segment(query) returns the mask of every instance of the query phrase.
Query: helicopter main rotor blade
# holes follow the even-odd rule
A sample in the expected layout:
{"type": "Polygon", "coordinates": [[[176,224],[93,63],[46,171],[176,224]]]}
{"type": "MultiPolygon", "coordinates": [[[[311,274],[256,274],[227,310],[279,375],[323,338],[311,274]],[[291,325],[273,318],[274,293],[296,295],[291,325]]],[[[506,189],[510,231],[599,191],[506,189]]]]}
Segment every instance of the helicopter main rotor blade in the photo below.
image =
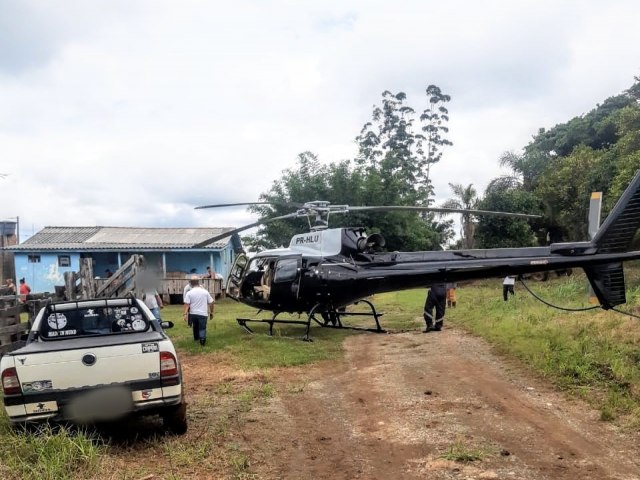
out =
{"type": "Polygon", "coordinates": [[[295,208],[302,208],[303,204],[292,202],[266,201],[268,202],[248,202],[232,203],[216,204],[206,205],[195,207],[195,209],[206,209],[213,208],[230,207],[239,206],[262,205],[277,205],[290,207],[295,208]]]}
{"type": "Polygon", "coordinates": [[[265,224],[280,220],[299,217],[298,212],[294,212],[286,215],[265,219],[259,220],[256,222],[231,230],[219,235],[210,238],[206,240],[193,245],[193,248],[203,248],[217,241],[230,236],[255,227],[265,224]]]}
{"type": "Polygon", "coordinates": [[[348,211],[363,211],[367,210],[374,211],[429,211],[439,213],[463,213],[481,216],[497,216],[521,218],[541,218],[541,215],[536,215],[519,213],[503,212],[469,209],[455,209],[435,207],[403,206],[349,206],[348,211]]]}

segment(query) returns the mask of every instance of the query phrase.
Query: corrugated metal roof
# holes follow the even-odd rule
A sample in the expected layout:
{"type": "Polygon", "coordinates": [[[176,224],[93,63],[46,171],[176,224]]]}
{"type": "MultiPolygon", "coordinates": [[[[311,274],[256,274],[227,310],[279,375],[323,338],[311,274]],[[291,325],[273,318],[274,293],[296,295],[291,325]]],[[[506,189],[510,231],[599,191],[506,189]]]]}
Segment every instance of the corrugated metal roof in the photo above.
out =
{"type": "MultiPolygon", "coordinates": [[[[112,250],[153,249],[158,250],[190,248],[194,245],[233,229],[232,227],[216,228],[149,228],[127,227],[46,227],[21,244],[9,248],[13,250],[112,250]]],[[[225,247],[229,242],[231,237],[227,237],[205,248],[217,249],[225,247]]]]}
{"type": "Polygon", "coordinates": [[[45,227],[45,228],[25,241],[23,245],[48,244],[55,244],[64,243],[75,244],[84,242],[99,231],[101,227],[45,227]]]}

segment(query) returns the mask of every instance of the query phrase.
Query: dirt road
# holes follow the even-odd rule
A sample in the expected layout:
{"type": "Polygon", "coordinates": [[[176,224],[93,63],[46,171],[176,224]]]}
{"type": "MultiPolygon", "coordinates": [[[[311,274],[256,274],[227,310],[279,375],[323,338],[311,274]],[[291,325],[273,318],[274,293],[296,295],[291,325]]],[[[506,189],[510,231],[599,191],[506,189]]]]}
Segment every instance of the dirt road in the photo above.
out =
{"type": "Polygon", "coordinates": [[[448,328],[441,332],[385,335],[356,335],[345,340],[346,358],[340,362],[328,362],[275,377],[278,392],[265,406],[251,412],[238,437],[243,450],[249,453],[252,471],[258,478],[321,479],[398,479],[640,479],[639,439],[636,432],[623,432],[598,419],[598,413],[579,401],[569,399],[529,373],[522,367],[495,356],[484,342],[457,329],[448,328]]]}

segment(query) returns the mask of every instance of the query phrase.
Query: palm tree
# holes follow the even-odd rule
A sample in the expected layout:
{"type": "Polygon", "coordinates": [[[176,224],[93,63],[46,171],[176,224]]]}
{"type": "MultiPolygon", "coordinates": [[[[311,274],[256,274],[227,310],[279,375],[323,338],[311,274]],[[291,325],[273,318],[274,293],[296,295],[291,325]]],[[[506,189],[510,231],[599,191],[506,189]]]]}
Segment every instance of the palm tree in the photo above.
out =
{"type": "Polygon", "coordinates": [[[538,179],[542,173],[548,166],[553,157],[553,153],[548,155],[538,152],[520,154],[510,151],[506,151],[500,156],[499,161],[500,166],[511,169],[511,174],[499,178],[509,179],[512,183],[521,185],[527,191],[533,191],[537,184],[538,179]]]}
{"type": "MultiPolygon", "coordinates": [[[[456,184],[448,183],[455,197],[445,201],[440,207],[454,209],[474,209],[478,207],[479,199],[476,190],[471,183],[466,187],[461,184],[456,184]]],[[[467,249],[474,248],[474,237],[475,225],[472,214],[467,213],[461,213],[461,226],[462,248],[467,249]]]]}

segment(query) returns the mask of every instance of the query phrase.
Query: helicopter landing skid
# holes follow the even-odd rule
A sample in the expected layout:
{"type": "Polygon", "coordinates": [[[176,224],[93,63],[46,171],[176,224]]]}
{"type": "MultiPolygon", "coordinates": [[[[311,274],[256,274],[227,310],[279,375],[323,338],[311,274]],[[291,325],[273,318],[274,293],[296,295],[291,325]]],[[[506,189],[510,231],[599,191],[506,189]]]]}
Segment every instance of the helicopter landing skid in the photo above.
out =
{"type": "Polygon", "coordinates": [[[324,328],[346,329],[367,331],[377,333],[386,333],[386,330],[382,329],[379,319],[384,313],[378,313],[372,303],[366,300],[360,300],[352,304],[365,303],[370,307],[371,312],[347,312],[342,309],[331,309],[327,311],[320,312],[323,321],[317,320],[316,315],[321,305],[317,304],[309,312],[306,320],[279,320],[276,318],[281,312],[275,312],[271,319],[259,319],[237,318],[238,324],[246,331],[251,334],[255,333],[247,324],[248,322],[263,323],[269,324],[269,330],[268,335],[273,337],[273,327],[275,323],[284,324],[293,324],[306,326],[306,330],[302,340],[310,342],[314,340],[310,336],[310,329],[312,320],[324,328]],[[347,316],[369,316],[374,318],[376,326],[375,328],[370,328],[344,325],[341,318],[347,316]]]}
{"type": "Polygon", "coordinates": [[[310,319],[305,321],[301,320],[276,320],[277,313],[270,319],[259,319],[237,318],[237,323],[246,331],[251,334],[255,333],[247,324],[248,322],[263,323],[269,323],[269,330],[268,335],[273,337],[273,328],[274,324],[278,323],[283,324],[295,324],[307,326],[307,330],[305,334],[301,340],[310,342],[314,341],[309,337],[309,327],[310,319]]]}
{"type": "Polygon", "coordinates": [[[386,330],[382,329],[379,319],[385,313],[378,313],[371,302],[365,299],[354,302],[353,305],[361,303],[367,304],[371,310],[371,312],[348,312],[343,309],[335,309],[322,313],[323,323],[313,316],[313,320],[321,326],[325,328],[348,329],[366,331],[377,333],[386,333],[386,330]],[[354,326],[344,325],[341,317],[346,317],[348,316],[364,316],[373,317],[376,325],[375,328],[371,328],[354,326]]]}

